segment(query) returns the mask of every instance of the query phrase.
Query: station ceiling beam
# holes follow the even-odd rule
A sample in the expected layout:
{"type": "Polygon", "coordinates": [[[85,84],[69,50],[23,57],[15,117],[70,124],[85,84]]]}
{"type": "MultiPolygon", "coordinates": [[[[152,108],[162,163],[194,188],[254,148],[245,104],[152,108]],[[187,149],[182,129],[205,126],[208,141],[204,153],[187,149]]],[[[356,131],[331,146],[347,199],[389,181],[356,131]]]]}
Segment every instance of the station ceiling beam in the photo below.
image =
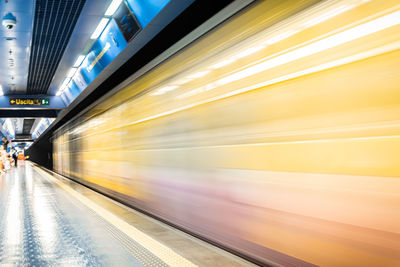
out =
{"type": "Polygon", "coordinates": [[[61,111],[58,109],[17,109],[19,110],[13,109],[0,109],[0,118],[23,118],[27,119],[32,118],[56,118],[58,113],[61,111]]]}

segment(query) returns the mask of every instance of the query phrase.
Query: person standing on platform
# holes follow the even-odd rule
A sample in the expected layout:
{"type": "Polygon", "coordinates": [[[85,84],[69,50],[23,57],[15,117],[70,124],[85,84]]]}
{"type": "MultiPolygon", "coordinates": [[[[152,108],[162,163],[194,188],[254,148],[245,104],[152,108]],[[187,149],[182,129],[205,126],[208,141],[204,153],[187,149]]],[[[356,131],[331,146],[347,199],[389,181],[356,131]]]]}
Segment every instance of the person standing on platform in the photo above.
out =
{"type": "Polygon", "coordinates": [[[17,167],[18,163],[18,152],[15,150],[12,155],[12,156],[14,160],[15,167],[17,167]]]}
{"type": "Polygon", "coordinates": [[[11,141],[8,139],[7,138],[6,144],[7,148],[6,149],[7,153],[11,153],[11,147],[12,149],[11,145],[11,141]]]}

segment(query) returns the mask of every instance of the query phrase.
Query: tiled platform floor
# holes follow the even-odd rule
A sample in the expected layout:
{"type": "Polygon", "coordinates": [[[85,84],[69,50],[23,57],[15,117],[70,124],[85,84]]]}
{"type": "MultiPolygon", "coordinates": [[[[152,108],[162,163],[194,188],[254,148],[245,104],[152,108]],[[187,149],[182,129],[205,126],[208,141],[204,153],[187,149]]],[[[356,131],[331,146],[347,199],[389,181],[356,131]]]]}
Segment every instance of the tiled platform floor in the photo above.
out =
{"type": "Polygon", "coordinates": [[[11,169],[5,174],[0,176],[0,266],[186,266],[253,266],[244,260],[215,247],[129,208],[68,179],[48,173],[28,162],[21,162],[19,167],[11,169]]]}

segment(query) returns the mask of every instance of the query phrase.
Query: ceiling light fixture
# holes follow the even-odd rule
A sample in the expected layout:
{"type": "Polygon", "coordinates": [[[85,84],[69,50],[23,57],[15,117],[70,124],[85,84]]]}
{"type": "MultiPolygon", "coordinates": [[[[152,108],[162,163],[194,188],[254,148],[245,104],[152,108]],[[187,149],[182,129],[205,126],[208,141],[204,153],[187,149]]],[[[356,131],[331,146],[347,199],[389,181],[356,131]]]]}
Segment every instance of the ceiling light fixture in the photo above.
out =
{"type": "Polygon", "coordinates": [[[85,58],[85,57],[84,55],[80,55],[80,57],[79,55],[73,66],[75,68],[79,67],[82,63],[85,58]]]}
{"type": "Polygon", "coordinates": [[[98,38],[103,31],[106,26],[108,23],[110,19],[108,18],[102,18],[95,30],[91,36],[90,39],[94,39],[93,40],[98,38]]]}
{"type": "Polygon", "coordinates": [[[71,79],[67,77],[68,78],[65,78],[61,86],[61,88],[65,88],[68,84],[71,79]]]}
{"type": "Polygon", "coordinates": [[[15,133],[11,120],[8,118],[5,123],[7,127],[8,131],[9,132],[11,136],[15,136],[15,133]]]}
{"type": "Polygon", "coordinates": [[[63,81],[63,82],[60,87],[60,88],[56,94],[56,96],[60,96],[65,90],[66,89],[68,84],[71,80],[71,78],[70,77],[66,77],[63,81]]]}
{"type": "MultiPolygon", "coordinates": [[[[37,124],[34,131],[32,131],[32,133],[36,133],[39,129],[44,120],[44,118],[41,118],[39,122],[37,124]]],[[[37,135],[39,136],[39,132],[37,135]]]]}
{"type": "Polygon", "coordinates": [[[65,77],[69,78],[73,77],[75,73],[77,70],[77,68],[71,68],[67,74],[67,76],[65,77]]]}
{"type": "Polygon", "coordinates": [[[107,9],[105,13],[105,16],[113,16],[116,11],[120,5],[122,1],[123,0],[113,0],[112,2],[107,9]]]}

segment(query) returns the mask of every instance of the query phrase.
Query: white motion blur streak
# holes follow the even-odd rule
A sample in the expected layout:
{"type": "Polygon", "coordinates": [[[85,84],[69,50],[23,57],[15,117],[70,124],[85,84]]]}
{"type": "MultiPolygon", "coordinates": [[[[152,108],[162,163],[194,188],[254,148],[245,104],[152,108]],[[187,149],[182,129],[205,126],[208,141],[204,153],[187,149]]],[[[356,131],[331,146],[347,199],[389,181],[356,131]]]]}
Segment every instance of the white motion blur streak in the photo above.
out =
{"type": "Polygon", "coordinates": [[[248,77],[269,69],[306,57],[331,48],[368,35],[385,29],[391,27],[400,23],[400,11],[398,11],[393,13],[366,23],[318,41],[290,52],[281,55],[236,73],[228,76],[216,81],[217,85],[222,85],[248,77]]]}

